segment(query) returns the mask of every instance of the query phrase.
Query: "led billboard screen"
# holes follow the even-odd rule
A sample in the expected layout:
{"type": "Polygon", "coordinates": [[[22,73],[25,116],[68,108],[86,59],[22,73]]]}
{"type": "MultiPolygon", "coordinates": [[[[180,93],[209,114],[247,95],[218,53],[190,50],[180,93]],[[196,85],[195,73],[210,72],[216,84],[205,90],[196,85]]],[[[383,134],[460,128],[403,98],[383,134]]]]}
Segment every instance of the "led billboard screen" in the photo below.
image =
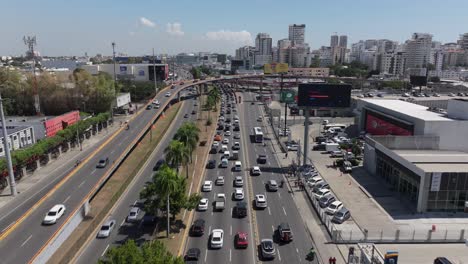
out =
{"type": "Polygon", "coordinates": [[[324,84],[299,84],[298,93],[298,106],[303,107],[328,108],[345,108],[350,106],[351,89],[351,85],[341,84],[324,84]]]}
{"type": "Polygon", "coordinates": [[[416,86],[426,86],[427,84],[427,77],[425,76],[420,76],[410,75],[410,81],[411,85],[416,86]]]}
{"type": "Polygon", "coordinates": [[[366,116],[366,123],[365,128],[366,132],[372,135],[392,135],[405,136],[409,136],[413,135],[413,131],[412,131],[411,127],[406,127],[403,125],[398,125],[397,122],[392,122],[385,120],[382,118],[367,111],[366,116]]]}

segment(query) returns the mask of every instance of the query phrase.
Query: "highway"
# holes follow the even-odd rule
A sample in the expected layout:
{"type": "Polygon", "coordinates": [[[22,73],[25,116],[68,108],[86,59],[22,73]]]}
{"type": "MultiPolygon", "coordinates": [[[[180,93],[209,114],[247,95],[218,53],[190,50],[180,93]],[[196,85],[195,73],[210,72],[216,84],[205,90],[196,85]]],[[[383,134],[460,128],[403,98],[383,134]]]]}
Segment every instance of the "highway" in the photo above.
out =
{"type": "MultiPolygon", "coordinates": [[[[257,102],[251,104],[255,97],[253,93],[237,93],[242,97],[242,103],[238,105],[238,113],[240,120],[242,146],[240,152],[240,158],[243,164],[244,187],[245,199],[249,207],[247,218],[239,219],[231,217],[231,212],[234,202],[228,199],[227,208],[222,212],[214,212],[211,203],[215,194],[219,192],[224,192],[228,198],[233,191],[232,182],[234,173],[227,169],[208,169],[205,175],[205,179],[214,181],[217,175],[227,176],[225,186],[214,186],[213,191],[204,193],[203,196],[210,199],[210,206],[208,211],[195,213],[194,219],[205,219],[205,234],[200,237],[190,237],[184,250],[195,247],[201,250],[201,263],[256,263],[260,258],[257,247],[261,239],[269,238],[274,240],[277,253],[273,263],[306,263],[305,257],[312,245],[312,240],[305,227],[290,193],[285,186],[276,192],[266,192],[265,183],[270,179],[275,179],[279,183],[283,177],[280,166],[269,143],[272,138],[272,134],[265,134],[266,148],[260,143],[254,143],[250,141],[250,135],[253,127],[260,126],[266,132],[266,121],[257,121],[258,116],[262,115],[262,105],[257,102]],[[279,244],[274,234],[280,222],[286,222],[290,225],[295,239],[287,244],[279,244]],[[209,246],[209,237],[211,230],[217,228],[224,229],[224,245],[222,249],[212,250],[209,246]],[[234,249],[234,235],[239,231],[247,232],[250,238],[248,249],[234,249]],[[265,194],[267,198],[268,208],[261,210],[253,210],[253,200],[255,194],[265,194]],[[262,176],[250,176],[249,170],[254,165],[259,165],[262,171],[262,176]],[[257,164],[257,154],[266,154],[268,158],[267,164],[257,164]],[[252,230],[258,231],[258,236],[254,237],[252,230]],[[252,211],[255,215],[255,222],[252,218],[252,211]]],[[[220,160],[220,154],[211,154],[210,159],[220,160]]],[[[231,160],[230,167],[234,164],[231,160]]],[[[229,142],[232,144],[232,137],[229,142]]]]}
{"type": "MultiPolygon", "coordinates": [[[[97,149],[95,155],[91,154],[81,164],[74,173],[66,180],[57,185],[53,184],[49,185],[41,192],[27,202],[23,204],[6,217],[0,220],[0,226],[2,230],[19,218],[26,212],[26,217],[11,229],[5,232],[5,236],[0,243],[0,254],[3,256],[2,263],[28,263],[35,255],[48,241],[60,227],[72,211],[81,203],[83,199],[96,184],[106,172],[110,169],[112,162],[115,162],[124,151],[156,114],[163,109],[153,110],[142,110],[138,117],[130,120],[130,129],[118,132],[113,136],[109,138],[108,144],[104,144],[97,149]],[[53,205],[63,203],[67,209],[64,216],[54,225],[44,227],[41,223],[45,215],[53,205]],[[109,165],[102,169],[96,168],[96,164],[101,157],[108,157],[110,161],[109,165]],[[29,210],[28,209],[36,203],[36,208],[29,210]],[[49,196],[43,197],[48,192],[49,196]]],[[[165,92],[162,92],[156,97],[162,104],[170,98],[164,96],[165,92]]],[[[182,88],[177,86],[177,89],[167,90],[173,93],[182,88]]],[[[67,174],[62,174],[61,177],[65,178],[67,174]]]]}
{"type": "Polygon", "coordinates": [[[184,101],[179,113],[176,117],[158,146],[157,146],[140,172],[134,180],[132,184],[127,190],[110,213],[108,219],[115,219],[117,223],[117,227],[113,231],[110,237],[103,239],[97,239],[94,237],[90,239],[81,253],[76,259],[76,263],[95,263],[110,247],[125,243],[126,239],[132,239],[139,243],[149,239],[150,237],[151,227],[144,227],[141,220],[145,214],[143,210],[140,213],[137,221],[130,223],[125,221],[132,206],[142,206],[142,201],[139,200],[139,193],[144,187],[146,182],[151,180],[154,173],[152,169],[156,162],[164,156],[163,152],[181,124],[190,120],[196,120],[197,115],[191,115],[192,110],[197,110],[199,106],[194,106],[195,100],[188,99],[184,101]],[[190,114],[188,118],[183,117],[186,113],[190,114]]]}

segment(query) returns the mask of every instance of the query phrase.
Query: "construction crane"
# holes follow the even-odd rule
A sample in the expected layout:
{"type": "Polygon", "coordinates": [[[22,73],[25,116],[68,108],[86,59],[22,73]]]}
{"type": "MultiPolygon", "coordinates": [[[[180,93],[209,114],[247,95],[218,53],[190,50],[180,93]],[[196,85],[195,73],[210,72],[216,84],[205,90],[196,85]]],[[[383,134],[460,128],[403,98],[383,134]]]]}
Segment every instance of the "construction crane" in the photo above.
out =
{"type": "Polygon", "coordinates": [[[40,102],[40,100],[38,90],[38,86],[35,67],[36,69],[36,56],[34,48],[37,43],[36,41],[36,37],[34,36],[24,36],[23,39],[24,43],[28,46],[28,50],[30,55],[31,56],[33,61],[32,66],[33,80],[33,84],[34,104],[35,110],[37,115],[41,115],[40,102]]]}

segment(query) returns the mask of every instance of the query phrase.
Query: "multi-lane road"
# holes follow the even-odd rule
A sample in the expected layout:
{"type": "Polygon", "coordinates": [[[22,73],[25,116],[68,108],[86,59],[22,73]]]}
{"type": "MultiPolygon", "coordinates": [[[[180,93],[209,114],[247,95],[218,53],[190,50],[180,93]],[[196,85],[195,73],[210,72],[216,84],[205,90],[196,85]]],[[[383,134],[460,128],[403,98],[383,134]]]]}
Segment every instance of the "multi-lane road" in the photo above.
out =
{"type": "MultiPolygon", "coordinates": [[[[67,169],[57,172],[58,174],[54,181],[58,182],[63,178],[68,177],[68,179],[63,181],[58,185],[54,184],[46,185],[42,191],[35,193],[33,197],[20,204],[10,213],[3,215],[0,221],[0,228],[3,230],[9,226],[13,226],[1,235],[4,237],[0,243],[0,255],[2,255],[2,263],[26,263],[32,259],[36,254],[49,240],[60,227],[62,223],[69,215],[71,211],[77,207],[90,191],[108,171],[111,166],[101,169],[96,168],[97,161],[103,157],[108,157],[111,163],[116,161],[154,117],[163,110],[153,110],[141,110],[137,117],[130,120],[130,129],[119,131],[108,139],[108,143],[101,146],[89,154],[87,159],[70,175],[67,169]],[[67,209],[64,216],[59,220],[57,224],[50,226],[44,226],[41,224],[44,216],[55,204],[64,204],[67,209]],[[17,220],[26,213],[21,221],[17,220]],[[47,192],[49,196],[44,196],[47,192]]],[[[157,97],[163,106],[170,98],[165,96],[165,93],[159,93],[157,97]]],[[[169,91],[174,93],[181,88],[180,87],[169,91]]]]}
{"type": "MultiPolygon", "coordinates": [[[[273,139],[271,134],[265,133],[266,146],[260,143],[251,142],[250,136],[254,127],[262,127],[264,134],[267,130],[265,120],[259,121],[258,117],[263,116],[262,105],[255,101],[253,93],[245,93],[240,96],[243,96],[242,103],[237,106],[241,130],[241,148],[239,157],[243,166],[243,172],[233,172],[229,169],[234,165],[232,161],[227,169],[218,168],[206,170],[205,180],[210,180],[214,182],[217,176],[225,176],[225,183],[222,187],[214,185],[212,192],[203,192],[203,197],[208,198],[210,207],[206,212],[196,212],[193,219],[203,219],[205,223],[205,234],[200,237],[190,237],[185,248],[185,252],[190,248],[199,248],[201,252],[201,263],[254,263],[261,259],[258,249],[258,244],[261,239],[267,238],[275,240],[276,256],[274,263],[297,263],[306,262],[305,257],[312,245],[312,240],[305,228],[291,195],[285,186],[276,192],[268,192],[265,185],[268,180],[273,179],[279,183],[283,178],[282,171],[270,143],[273,139]],[[228,199],[224,212],[214,212],[211,203],[217,193],[225,193],[230,198],[233,191],[233,178],[238,175],[242,175],[245,183],[243,187],[245,195],[244,201],[248,203],[248,217],[239,219],[232,216],[232,211],[236,201],[228,199]],[[292,242],[285,244],[276,243],[277,239],[274,235],[278,225],[283,222],[288,223],[292,230],[294,237],[292,242]],[[210,234],[213,229],[224,229],[224,244],[222,249],[211,249],[209,245],[210,234]],[[249,244],[247,249],[237,249],[233,246],[236,232],[247,232],[249,237],[249,244]],[[255,210],[253,200],[255,194],[264,194],[267,198],[268,207],[263,210],[255,210]],[[250,176],[250,167],[259,165],[262,171],[261,176],[250,176]],[[258,154],[266,154],[268,160],[266,164],[257,164],[257,158],[258,154]]],[[[211,154],[210,159],[214,159],[220,162],[221,154],[211,154]]],[[[230,147],[235,140],[229,135],[230,147]]],[[[237,114],[232,113],[231,117],[237,114]]]]}

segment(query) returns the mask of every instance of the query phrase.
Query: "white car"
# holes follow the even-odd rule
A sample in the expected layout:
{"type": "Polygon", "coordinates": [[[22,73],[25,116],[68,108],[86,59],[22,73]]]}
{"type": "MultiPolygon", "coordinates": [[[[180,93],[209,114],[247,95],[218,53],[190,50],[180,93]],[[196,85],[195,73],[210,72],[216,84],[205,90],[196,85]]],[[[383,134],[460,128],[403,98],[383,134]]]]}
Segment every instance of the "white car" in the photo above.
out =
{"type": "Polygon", "coordinates": [[[325,189],[323,188],[314,193],[312,191],[312,193],[316,199],[317,200],[318,200],[324,196],[332,192],[328,189],[325,189]]]}
{"type": "Polygon", "coordinates": [[[218,185],[224,185],[225,181],[224,176],[218,176],[216,179],[215,184],[218,185]]]}
{"type": "Polygon", "coordinates": [[[267,203],[265,195],[261,194],[257,194],[256,196],[255,194],[255,206],[258,208],[265,208],[267,207],[267,203]]]}
{"type": "Polygon", "coordinates": [[[287,146],[287,150],[290,151],[298,151],[299,147],[299,145],[297,144],[291,144],[287,146]]]}
{"type": "Polygon", "coordinates": [[[237,187],[242,187],[244,183],[242,176],[236,176],[234,180],[234,186],[237,187]]]}
{"type": "Polygon", "coordinates": [[[231,132],[230,131],[226,131],[224,134],[224,136],[231,136],[231,132]]]}
{"type": "Polygon", "coordinates": [[[234,192],[234,199],[239,200],[243,200],[244,198],[244,193],[243,189],[239,188],[236,188],[234,192]]]}
{"type": "Polygon", "coordinates": [[[224,231],[221,229],[215,229],[212,231],[210,243],[211,248],[222,248],[223,246],[224,231]]]}
{"type": "Polygon", "coordinates": [[[140,212],[140,209],[137,207],[132,207],[130,210],[129,215],[128,215],[126,220],[128,221],[126,222],[133,222],[138,220],[138,216],[140,212]]]}
{"type": "Polygon", "coordinates": [[[168,91],[165,95],[166,97],[170,97],[171,95],[170,91],[169,93],[168,91]]]}
{"type": "Polygon", "coordinates": [[[251,170],[251,175],[256,176],[257,176],[261,175],[261,171],[259,166],[253,166],[251,170]]]}
{"type": "Polygon", "coordinates": [[[225,145],[229,144],[229,139],[225,138],[224,140],[223,138],[222,144],[226,144],[225,145]]]}
{"type": "Polygon", "coordinates": [[[219,146],[219,142],[218,141],[214,141],[212,145],[213,148],[218,148],[219,146]]]}
{"type": "Polygon", "coordinates": [[[263,120],[262,116],[258,116],[257,121],[260,122],[263,120]]]}
{"type": "Polygon", "coordinates": [[[223,168],[227,168],[229,163],[228,159],[224,157],[224,158],[221,159],[220,167],[223,168]]]}
{"type": "Polygon", "coordinates": [[[54,206],[53,206],[46,215],[43,220],[43,224],[55,224],[60,217],[62,217],[66,209],[64,204],[58,204],[54,206]]]}
{"type": "Polygon", "coordinates": [[[202,187],[202,191],[207,192],[208,192],[212,191],[212,187],[213,187],[212,181],[205,181],[202,187]]]}
{"type": "Polygon", "coordinates": [[[308,180],[307,183],[307,184],[309,187],[313,187],[318,183],[323,181],[323,179],[319,176],[315,176],[317,177],[313,177],[313,178],[308,180]]]}
{"type": "Polygon", "coordinates": [[[209,200],[206,198],[202,198],[199,202],[198,206],[198,210],[201,211],[206,211],[208,208],[209,200]]]}
{"type": "Polygon", "coordinates": [[[240,139],[241,137],[240,133],[235,133],[234,135],[234,139],[240,139]]]}
{"type": "Polygon", "coordinates": [[[325,210],[327,214],[333,215],[339,210],[343,207],[343,203],[340,201],[335,201],[331,203],[325,210]]]}

